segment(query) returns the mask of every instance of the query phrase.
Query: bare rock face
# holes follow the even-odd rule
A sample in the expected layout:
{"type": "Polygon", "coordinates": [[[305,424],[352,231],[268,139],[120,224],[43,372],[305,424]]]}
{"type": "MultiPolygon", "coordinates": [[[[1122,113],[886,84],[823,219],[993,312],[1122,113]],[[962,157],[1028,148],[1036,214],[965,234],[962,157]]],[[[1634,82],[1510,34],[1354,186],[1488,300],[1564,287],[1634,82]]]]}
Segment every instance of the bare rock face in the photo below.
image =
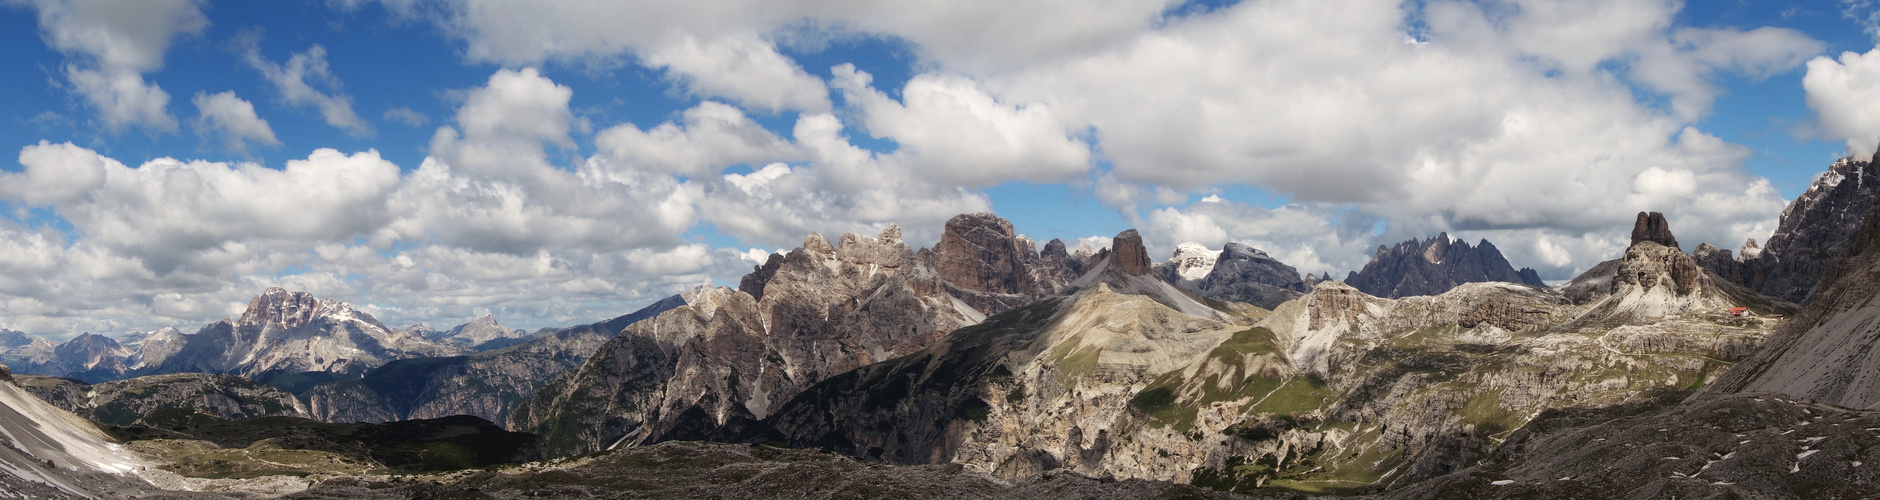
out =
{"type": "Polygon", "coordinates": [[[1769,341],[1754,355],[1705,388],[1706,393],[1773,392],[1822,403],[1854,408],[1873,408],[1880,403],[1880,381],[1871,375],[1880,372],[1880,360],[1869,354],[1880,341],[1880,330],[1873,326],[1880,318],[1880,305],[1873,300],[1880,292],[1880,279],[1874,278],[1880,269],[1880,212],[1871,205],[1861,227],[1846,245],[1852,253],[1824,273],[1815,299],[1779,328],[1769,341]]]}
{"type": "Polygon", "coordinates": [[[764,264],[758,266],[754,266],[752,272],[744,276],[740,281],[739,290],[751,295],[755,298],[761,299],[765,283],[774,275],[783,262],[783,255],[774,253],[769,256],[764,264]]]}
{"type": "Polygon", "coordinates": [[[1239,242],[1228,242],[1223,248],[1208,274],[1195,287],[1203,296],[1218,300],[1242,302],[1269,309],[1294,298],[1310,289],[1296,269],[1267,255],[1262,251],[1239,242]]]}
{"type": "MultiPolygon", "coordinates": [[[[1064,283],[1058,279],[1065,274],[1047,270],[1041,253],[1037,251],[1032,241],[1016,234],[1010,222],[990,213],[957,215],[949,220],[940,241],[931,249],[923,249],[917,256],[945,283],[951,292],[983,314],[995,314],[1056,292],[1064,283]]],[[[899,229],[894,227],[894,241],[899,242],[899,229]]]]}
{"type": "Polygon", "coordinates": [[[1518,271],[1512,267],[1498,249],[1484,239],[1476,247],[1460,241],[1452,241],[1446,232],[1422,242],[1412,239],[1391,247],[1380,246],[1374,258],[1361,270],[1350,274],[1344,282],[1370,295],[1391,298],[1420,295],[1437,295],[1464,283],[1498,281],[1541,287],[1546,286],[1531,269],[1518,271]]]}
{"type": "Polygon", "coordinates": [[[581,453],[620,443],[643,444],[669,440],[696,439],[763,419],[808,386],[825,378],[924,348],[955,328],[975,323],[985,316],[949,291],[967,289],[943,279],[927,262],[947,262],[961,282],[987,291],[979,296],[1007,296],[1031,278],[995,276],[978,265],[1025,273],[1024,261],[1040,258],[1016,237],[1007,239],[1009,223],[970,216],[949,226],[951,246],[916,257],[893,228],[878,237],[844,234],[839,247],[816,235],[806,238],[805,245],[786,254],[763,284],[761,301],[745,291],[721,288],[698,294],[699,301],[633,325],[598,349],[580,369],[542,389],[510,417],[511,427],[544,435],[554,453],[581,453]]]}
{"type": "Polygon", "coordinates": [[[1806,303],[1816,294],[1821,276],[1836,261],[1849,255],[1852,239],[1880,187],[1880,163],[1850,159],[1838,160],[1783,211],[1777,229],[1764,246],[1757,246],[1754,238],[1746,242],[1736,259],[1703,259],[1704,267],[1727,279],[1757,292],[1791,302],[1806,303]]]}
{"type": "Polygon", "coordinates": [[[1040,283],[1050,284],[1052,288],[1061,291],[1071,282],[1083,274],[1089,257],[1089,247],[1085,244],[1078,249],[1083,253],[1075,255],[1067,252],[1066,244],[1058,239],[1051,239],[1040,252],[1040,283]]]}
{"type": "MultiPolygon", "coordinates": [[[[1641,216],[1633,233],[1657,236],[1639,239],[1629,247],[1620,259],[1601,263],[1572,281],[1562,290],[1568,298],[1578,304],[1591,304],[1591,308],[1576,321],[1616,325],[1694,314],[1722,315],[1732,307],[1748,307],[1753,314],[1778,315],[1795,311],[1796,305],[1779,299],[1763,296],[1720,277],[1700,265],[1699,260],[1672,246],[1662,245],[1659,241],[1670,237],[1670,229],[1662,216],[1650,217],[1641,216]]],[[[1725,252],[1713,248],[1702,249],[1709,258],[1715,259],[1725,252]]]]}
{"type": "Polygon", "coordinates": [[[222,320],[187,336],[177,352],[149,371],[156,373],[230,373],[266,380],[275,376],[314,372],[345,375],[358,375],[394,359],[459,355],[463,349],[437,344],[406,331],[389,328],[369,315],[339,301],[319,299],[308,293],[271,288],[252,300],[238,321],[222,320]]]}
{"type": "Polygon", "coordinates": [[[1149,273],[1153,265],[1140,236],[1134,228],[1121,232],[1113,239],[1111,249],[1112,267],[1130,275],[1143,275],[1149,273]]]}
{"type": "Polygon", "coordinates": [[[1649,241],[1673,248],[1680,248],[1671,232],[1668,223],[1662,214],[1658,212],[1640,212],[1637,216],[1634,229],[1631,234],[1631,245],[1636,245],[1641,242],[1649,241]]]}

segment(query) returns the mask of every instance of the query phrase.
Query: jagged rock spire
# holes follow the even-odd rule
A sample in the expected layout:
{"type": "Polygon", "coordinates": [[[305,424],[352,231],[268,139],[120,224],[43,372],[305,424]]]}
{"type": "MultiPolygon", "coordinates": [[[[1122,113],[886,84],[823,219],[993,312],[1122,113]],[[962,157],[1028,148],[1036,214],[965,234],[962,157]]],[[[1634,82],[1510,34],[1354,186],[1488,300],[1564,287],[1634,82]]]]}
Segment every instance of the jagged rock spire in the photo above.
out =
{"type": "Polygon", "coordinates": [[[1668,225],[1668,223],[1661,212],[1640,212],[1637,217],[1631,237],[1631,246],[1644,241],[1649,241],[1673,248],[1680,248],[1668,225]]]}

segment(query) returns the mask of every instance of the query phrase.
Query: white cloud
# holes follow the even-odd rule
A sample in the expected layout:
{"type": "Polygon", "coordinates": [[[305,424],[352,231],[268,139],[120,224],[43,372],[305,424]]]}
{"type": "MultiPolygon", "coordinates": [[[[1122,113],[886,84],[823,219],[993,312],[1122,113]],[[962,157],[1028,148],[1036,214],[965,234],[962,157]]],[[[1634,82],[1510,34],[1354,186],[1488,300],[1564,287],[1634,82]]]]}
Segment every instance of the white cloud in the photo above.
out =
{"type": "Polygon", "coordinates": [[[429,122],[429,116],[423,113],[404,107],[397,107],[386,110],[383,116],[385,119],[395,121],[409,125],[413,127],[421,127],[429,122]]]}
{"type": "Polygon", "coordinates": [[[773,113],[789,110],[822,112],[830,109],[827,89],[821,80],[810,75],[788,58],[778,53],[773,43],[748,33],[709,40],[703,40],[688,34],[674,36],[642,52],[641,59],[647,66],[667,69],[669,78],[682,83],[688,91],[698,96],[728,98],[749,107],[773,113]]]}
{"type": "Polygon", "coordinates": [[[175,131],[178,122],[166,110],[170,96],[157,85],[144,80],[144,74],[162,67],[165,52],[175,35],[199,33],[208,24],[196,0],[127,0],[105,1],[33,0],[29,4],[38,11],[41,34],[47,45],[68,56],[62,72],[74,91],[97,113],[105,128],[115,132],[131,126],[140,126],[159,131],[175,131]]]}
{"type": "Polygon", "coordinates": [[[848,0],[825,2],[779,2],[756,0],[708,0],[692,2],[630,1],[572,1],[545,3],[520,3],[484,0],[442,0],[439,24],[466,43],[466,55],[470,60],[515,64],[535,64],[556,59],[609,62],[632,52],[645,57],[676,32],[706,40],[745,37],[756,35],[787,36],[805,24],[843,34],[867,34],[908,40],[923,56],[947,66],[989,71],[1019,67],[1124,41],[1162,22],[1162,14],[1175,0],[1049,0],[1017,3],[985,0],[909,4],[848,0]]]}
{"type": "Polygon", "coordinates": [[[498,70],[483,87],[470,90],[455,119],[456,125],[439,128],[430,145],[430,155],[390,202],[400,217],[375,238],[384,245],[394,240],[429,241],[480,251],[527,255],[545,248],[614,249],[676,244],[680,233],[697,223],[693,203],[700,190],[666,175],[621,168],[598,156],[569,169],[555,166],[548,159],[545,145],[574,146],[569,133],[574,118],[567,107],[573,91],[540,75],[536,69],[498,70]]]}
{"type": "Polygon", "coordinates": [[[684,111],[681,123],[668,122],[643,130],[631,124],[618,125],[602,131],[595,138],[596,149],[615,160],[638,169],[660,173],[674,173],[694,177],[714,175],[732,165],[794,160],[800,156],[794,145],[765,129],[735,107],[712,101],[706,101],[684,111]]]}
{"type": "Polygon", "coordinates": [[[872,76],[847,63],[833,68],[834,81],[871,135],[894,140],[899,146],[892,160],[908,163],[916,174],[939,182],[975,187],[995,185],[1006,181],[1057,182],[1076,178],[1090,166],[1088,145],[1070,135],[1068,125],[1052,114],[1049,106],[1041,103],[1015,105],[997,100],[974,82],[958,75],[924,74],[912,78],[901,92],[903,102],[898,102],[871,87],[872,76]]]}
{"type": "Polygon", "coordinates": [[[160,158],[132,168],[71,143],[55,144],[44,142],[24,148],[19,156],[26,173],[9,175],[6,198],[34,205],[54,207],[84,237],[84,241],[140,261],[159,275],[184,267],[201,272],[227,272],[218,267],[234,259],[264,251],[267,242],[303,242],[348,239],[369,233],[387,220],[384,199],[398,183],[398,168],[369,151],[348,156],[329,149],[317,150],[306,159],[289,161],[280,171],[250,163],[233,164],[160,158]]]}
{"type": "Polygon", "coordinates": [[[350,96],[337,93],[341,83],[331,72],[324,47],[315,44],[304,52],[295,53],[284,63],[276,63],[265,58],[260,54],[258,41],[252,36],[242,38],[245,46],[244,60],[248,65],[261,73],[274,87],[283,101],[296,106],[312,106],[318,109],[326,123],[355,136],[365,136],[374,133],[371,124],[359,117],[353,110],[350,96]],[[324,92],[315,88],[314,83],[326,88],[331,92],[324,92]]]}
{"type": "Polygon", "coordinates": [[[1816,112],[1822,132],[1845,141],[1849,154],[1864,158],[1872,155],[1876,148],[1880,148],[1880,47],[1864,53],[1844,52],[1837,59],[1824,56],[1815,58],[1807,63],[1808,70],[1803,80],[1807,104],[1816,112]]]}
{"type": "Polygon", "coordinates": [[[221,136],[227,149],[234,151],[244,151],[249,140],[264,145],[276,145],[280,143],[267,121],[257,116],[251,103],[237,97],[232,90],[215,94],[197,93],[192,101],[199,110],[198,133],[206,136],[212,134],[221,136]]]}

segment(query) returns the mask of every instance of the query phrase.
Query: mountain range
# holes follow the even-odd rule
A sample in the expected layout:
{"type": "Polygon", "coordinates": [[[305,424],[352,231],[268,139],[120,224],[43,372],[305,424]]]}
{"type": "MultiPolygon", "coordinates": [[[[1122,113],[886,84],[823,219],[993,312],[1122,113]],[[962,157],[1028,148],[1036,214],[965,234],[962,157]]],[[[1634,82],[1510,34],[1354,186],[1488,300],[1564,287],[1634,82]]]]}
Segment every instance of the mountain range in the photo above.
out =
{"type": "Polygon", "coordinates": [[[1343,282],[1305,274],[1250,245],[1183,243],[1158,263],[1135,229],[1118,233],[1107,248],[1035,242],[989,212],[953,217],[933,248],[910,248],[895,225],[873,235],[807,236],[800,247],[768,256],[733,288],[704,285],[604,322],[530,332],[504,327],[488,314],[451,329],[393,328],[343,302],[277,288],[265,290],[240,314],[187,333],[166,329],[111,338],[86,333],[63,343],[0,330],[0,374],[2,486],[44,497],[259,494],[354,498],[576,496],[632,488],[673,496],[793,491],[804,495],[1011,496],[1075,493],[1088,497],[1368,494],[1388,498],[1577,498],[1611,496],[1863,497],[1880,494],[1867,450],[1880,448],[1880,385],[1872,380],[1872,298],[1880,289],[1880,222],[1869,162],[1842,161],[1790,206],[1768,248],[1737,257],[1706,243],[1685,254],[1663,213],[1638,213],[1626,249],[1553,289],[1531,269],[1516,270],[1487,240],[1472,245],[1444,234],[1385,247],[1343,282]]]}

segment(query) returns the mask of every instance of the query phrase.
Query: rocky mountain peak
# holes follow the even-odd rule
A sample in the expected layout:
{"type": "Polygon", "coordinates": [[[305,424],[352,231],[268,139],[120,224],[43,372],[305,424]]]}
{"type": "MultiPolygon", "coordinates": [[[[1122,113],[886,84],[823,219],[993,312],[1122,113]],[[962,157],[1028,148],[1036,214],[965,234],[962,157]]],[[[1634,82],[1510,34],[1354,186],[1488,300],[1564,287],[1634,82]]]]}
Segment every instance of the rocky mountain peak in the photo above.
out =
{"type": "Polygon", "coordinates": [[[1113,239],[1111,250],[1112,265],[1118,270],[1131,275],[1142,275],[1147,274],[1151,271],[1152,263],[1140,236],[1135,229],[1129,229],[1120,233],[1113,239]]]}
{"type": "Polygon", "coordinates": [[[1298,271],[1293,267],[1271,257],[1264,252],[1248,245],[1236,242],[1228,242],[1214,261],[1208,274],[1191,288],[1212,299],[1247,303],[1270,309],[1310,289],[1300,278],[1298,271]]]}
{"type": "Polygon", "coordinates": [[[1636,245],[1642,242],[1649,241],[1673,248],[1680,248],[1673,235],[1663,214],[1658,212],[1640,212],[1637,216],[1631,236],[1631,245],[1636,245]]]}
{"type": "Polygon", "coordinates": [[[1155,266],[1160,269],[1165,278],[1171,282],[1192,289],[1212,271],[1221,252],[1210,249],[1198,242],[1187,242],[1177,245],[1170,259],[1155,266]]]}
{"type": "Polygon", "coordinates": [[[1441,264],[1450,246],[1452,240],[1446,232],[1441,232],[1438,236],[1426,242],[1422,253],[1424,260],[1432,264],[1441,264]]]}
{"type": "Polygon", "coordinates": [[[1038,254],[1022,241],[1009,221],[990,213],[982,213],[956,215],[946,223],[941,239],[927,255],[928,264],[941,279],[956,287],[973,292],[999,294],[1035,294],[1038,286],[1028,269],[1039,260],[1038,254]]]}
{"type": "Polygon", "coordinates": [[[242,325],[273,325],[283,328],[292,328],[312,321],[318,312],[321,301],[308,292],[293,292],[277,287],[270,287],[261,294],[253,298],[238,323],[242,325]]]}
{"type": "Polygon", "coordinates": [[[1485,239],[1475,246],[1452,238],[1445,232],[1427,240],[1410,239],[1391,247],[1380,246],[1373,260],[1361,270],[1350,273],[1345,283],[1369,295],[1388,298],[1440,294],[1464,283],[1495,281],[1518,283],[1534,286],[1546,286],[1532,269],[1517,271],[1495,247],[1485,239]]]}
{"type": "Polygon", "coordinates": [[[809,253],[826,259],[834,256],[836,249],[832,243],[827,238],[820,234],[812,232],[806,236],[801,249],[809,253]]]}
{"type": "Polygon", "coordinates": [[[764,287],[782,265],[785,259],[783,254],[773,252],[762,265],[754,266],[752,272],[742,277],[738,289],[750,295],[755,299],[761,300],[764,293],[764,287]]]}
{"type": "Polygon", "coordinates": [[[1728,262],[1715,259],[1702,262],[1706,268],[1727,280],[1762,294],[1797,303],[1806,303],[1815,295],[1821,276],[1837,261],[1849,255],[1853,236],[1880,187],[1880,164],[1844,157],[1819,175],[1807,190],[1782,211],[1776,231],[1758,247],[1754,239],[1748,239],[1734,260],[1728,262]]]}
{"type": "Polygon", "coordinates": [[[1762,247],[1757,242],[1755,238],[1748,238],[1738,253],[1743,258],[1748,259],[1755,258],[1761,255],[1762,251],[1762,247]]]}

